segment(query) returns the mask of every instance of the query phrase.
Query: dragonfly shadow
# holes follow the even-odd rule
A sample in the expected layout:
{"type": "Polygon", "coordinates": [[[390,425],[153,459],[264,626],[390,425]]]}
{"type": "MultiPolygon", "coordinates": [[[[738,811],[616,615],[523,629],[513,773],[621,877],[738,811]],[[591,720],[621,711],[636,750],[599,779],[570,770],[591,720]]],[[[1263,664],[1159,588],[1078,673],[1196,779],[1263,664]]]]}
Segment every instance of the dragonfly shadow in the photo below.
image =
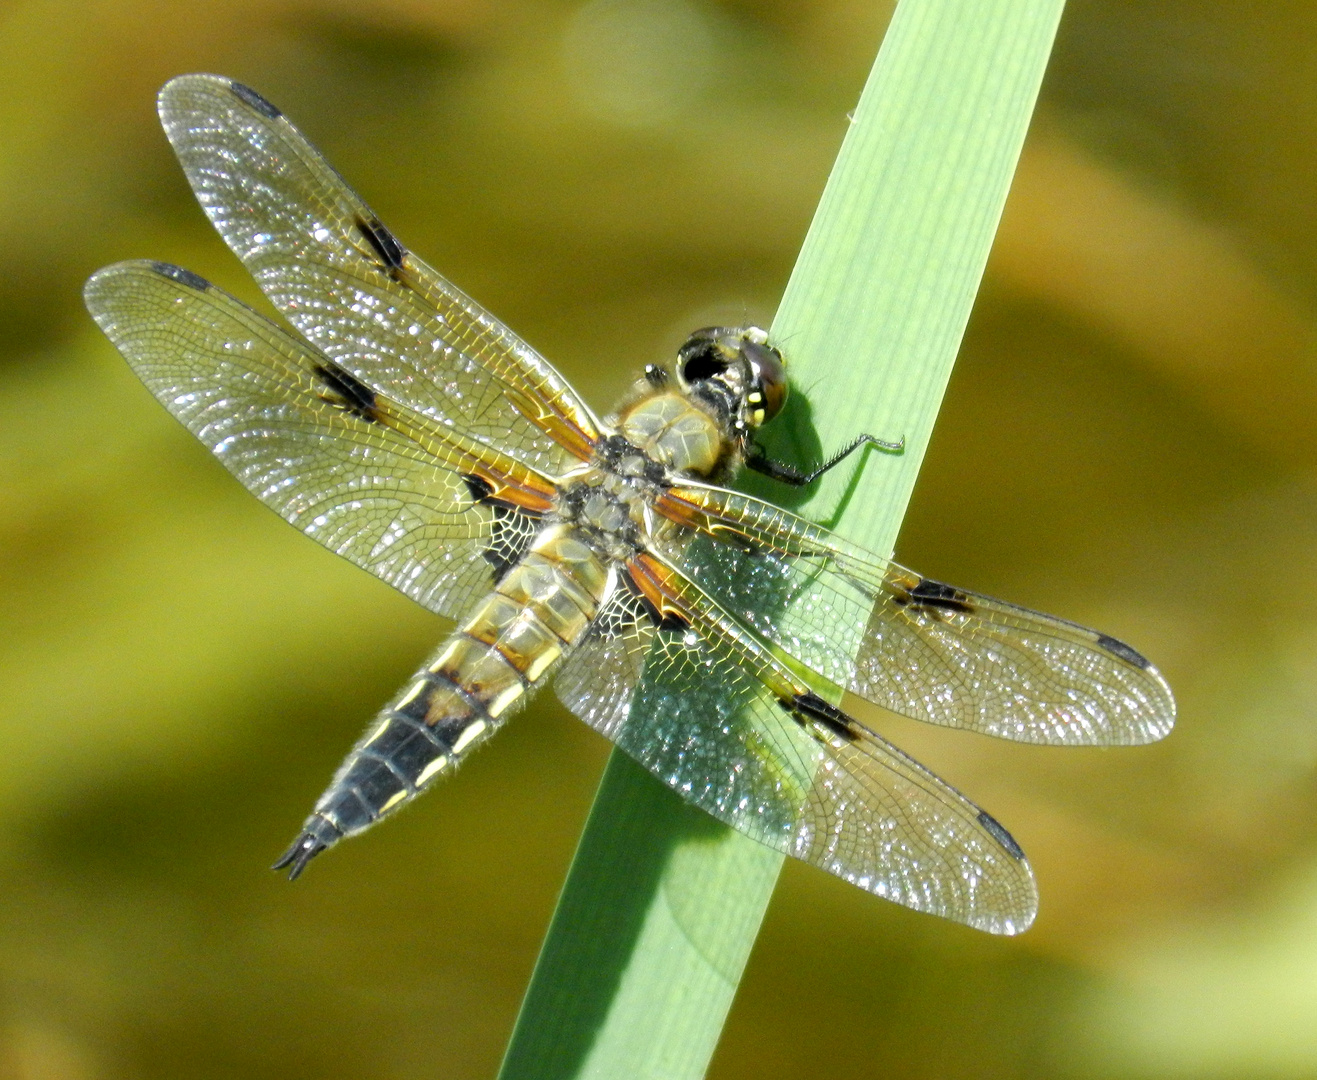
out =
{"type": "MultiPolygon", "coordinates": [[[[824,459],[822,444],[814,420],[812,407],[805,392],[793,384],[782,412],[756,434],[757,440],[771,459],[802,468],[812,467],[824,459]]],[[[738,474],[735,486],[740,490],[775,504],[795,510],[805,503],[812,492],[812,486],[794,487],[747,469],[738,474]]]]}
{"type": "MultiPolygon", "coordinates": [[[[806,393],[794,385],[783,410],[770,424],[766,425],[758,440],[771,459],[805,469],[812,469],[827,459],[837,448],[835,444],[847,445],[859,432],[829,432],[829,449],[825,450],[814,420],[813,409],[806,393]]],[[[739,475],[735,486],[749,494],[798,512],[814,492],[814,486],[794,487],[747,469],[739,475]]],[[[814,519],[825,527],[835,528],[858,490],[861,477],[874,446],[863,447],[842,466],[848,470],[848,483],[827,519],[814,519]]]]}

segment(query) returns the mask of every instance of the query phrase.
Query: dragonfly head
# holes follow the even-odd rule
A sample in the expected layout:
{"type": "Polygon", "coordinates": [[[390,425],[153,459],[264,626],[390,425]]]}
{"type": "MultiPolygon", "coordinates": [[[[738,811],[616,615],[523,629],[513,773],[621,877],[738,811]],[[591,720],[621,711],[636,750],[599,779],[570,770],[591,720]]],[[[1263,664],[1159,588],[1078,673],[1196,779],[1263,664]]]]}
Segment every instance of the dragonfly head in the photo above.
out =
{"type": "Polygon", "coordinates": [[[742,328],[710,327],[695,331],[678,352],[677,377],[683,391],[712,405],[734,429],[743,431],[760,426],[778,414],[785,403],[788,385],[784,361],[779,351],[767,343],[767,333],[761,328],[751,326],[742,328]]]}

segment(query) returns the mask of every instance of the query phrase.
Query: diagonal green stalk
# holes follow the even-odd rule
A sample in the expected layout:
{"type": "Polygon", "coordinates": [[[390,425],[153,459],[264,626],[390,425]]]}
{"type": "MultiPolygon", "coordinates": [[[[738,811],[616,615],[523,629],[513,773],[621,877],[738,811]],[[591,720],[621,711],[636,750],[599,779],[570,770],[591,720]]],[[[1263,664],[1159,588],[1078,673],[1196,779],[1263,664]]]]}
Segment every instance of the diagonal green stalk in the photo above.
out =
{"type": "MultiPolygon", "coordinates": [[[[820,480],[804,509],[879,554],[891,551],[954,362],[1025,134],[1064,0],[900,0],[771,330],[789,359],[796,391],[788,411],[764,432],[773,455],[802,464],[819,458],[819,434],[831,444],[863,431],[907,442],[903,456],[849,462],[820,480]]],[[[783,857],[718,824],[682,800],[618,751],[608,765],[521,1011],[500,1075],[503,1080],[609,1077],[678,1079],[703,1077],[776,880],[783,857]]]]}

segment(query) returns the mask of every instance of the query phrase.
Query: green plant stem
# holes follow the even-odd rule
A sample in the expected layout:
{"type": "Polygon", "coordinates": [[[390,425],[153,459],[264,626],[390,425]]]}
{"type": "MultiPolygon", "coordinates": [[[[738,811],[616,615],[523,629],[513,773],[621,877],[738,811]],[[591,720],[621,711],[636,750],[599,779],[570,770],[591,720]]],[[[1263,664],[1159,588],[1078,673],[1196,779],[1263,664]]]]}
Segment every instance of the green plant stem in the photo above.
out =
{"type": "MultiPolygon", "coordinates": [[[[797,392],[788,413],[764,432],[775,455],[804,464],[820,454],[814,431],[834,444],[862,431],[907,441],[904,456],[861,459],[828,473],[815,487],[805,511],[882,555],[891,551],[954,362],[1028,124],[1062,8],[1062,0],[900,0],[771,330],[789,359],[797,392]]],[[[782,856],[712,821],[616,751],[603,778],[503,1063],[501,1080],[580,1078],[696,1078],[704,1075],[775,883],[782,856]]]]}

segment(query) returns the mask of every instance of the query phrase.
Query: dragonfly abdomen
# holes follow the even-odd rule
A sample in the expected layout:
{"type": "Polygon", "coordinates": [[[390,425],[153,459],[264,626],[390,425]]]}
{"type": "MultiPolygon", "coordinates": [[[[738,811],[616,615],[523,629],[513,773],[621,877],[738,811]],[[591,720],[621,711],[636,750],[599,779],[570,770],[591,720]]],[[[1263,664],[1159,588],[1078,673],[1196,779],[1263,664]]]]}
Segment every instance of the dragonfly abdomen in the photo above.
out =
{"type": "Polygon", "coordinates": [[[565,524],[545,527],[484,601],[443,644],[433,660],[421,669],[350,753],[304,825],[303,832],[275,866],[290,866],[290,876],[296,877],[312,857],[345,836],[360,832],[420,792],[436,775],[454,768],[469,751],[493,734],[584,633],[613,585],[613,575],[602,559],[565,524]]]}

